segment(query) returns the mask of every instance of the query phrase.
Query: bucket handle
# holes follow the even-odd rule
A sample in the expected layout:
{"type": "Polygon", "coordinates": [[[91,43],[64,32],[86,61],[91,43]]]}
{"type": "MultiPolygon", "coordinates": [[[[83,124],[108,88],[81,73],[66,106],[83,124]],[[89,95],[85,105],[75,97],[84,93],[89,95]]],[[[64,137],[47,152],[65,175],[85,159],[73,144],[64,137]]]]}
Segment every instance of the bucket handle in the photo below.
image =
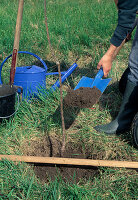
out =
{"type": "MultiPolygon", "coordinates": [[[[31,52],[25,51],[18,51],[18,53],[23,53],[31,55],[38,59],[43,65],[45,69],[46,73],[47,71],[47,66],[45,62],[38,56],[35,54],[31,52]]],[[[1,63],[0,68],[0,84],[2,84],[1,75],[2,68],[5,62],[11,57],[12,57],[12,54],[9,55],[9,56],[5,58],[3,62],[1,63]]]]}

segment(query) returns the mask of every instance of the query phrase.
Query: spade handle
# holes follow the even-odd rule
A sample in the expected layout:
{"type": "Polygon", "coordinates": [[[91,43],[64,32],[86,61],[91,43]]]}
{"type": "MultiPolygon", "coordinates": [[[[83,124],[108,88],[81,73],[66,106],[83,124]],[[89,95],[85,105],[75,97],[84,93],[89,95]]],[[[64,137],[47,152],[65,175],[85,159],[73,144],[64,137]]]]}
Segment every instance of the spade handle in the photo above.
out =
{"type": "Polygon", "coordinates": [[[138,18],[136,18],[136,19],[131,30],[127,35],[127,36],[123,41],[119,47],[118,46],[112,58],[112,60],[114,60],[121,49],[125,43],[131,39],[131,35],[133,31],[138,24],[138,18]]]}
{"type": "Polygon", "coordinates": [[[13,48],[12,59],[11,65],[10,76],[10,85],[13,85],[14,81],[15,72],[16,68],[17,58],[19,46],[20,35],[21,29],[22,16],[23,12],[23,8],[24,0],[19,0],[18,10],[16,24],[15,35],[13,48]]]}

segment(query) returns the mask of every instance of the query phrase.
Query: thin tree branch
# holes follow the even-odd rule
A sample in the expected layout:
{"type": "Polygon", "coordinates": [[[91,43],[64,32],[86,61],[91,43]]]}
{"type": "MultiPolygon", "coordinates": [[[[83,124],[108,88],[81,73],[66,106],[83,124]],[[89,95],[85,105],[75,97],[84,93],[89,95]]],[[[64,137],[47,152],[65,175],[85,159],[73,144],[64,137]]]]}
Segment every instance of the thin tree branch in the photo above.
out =
{"type": "Polygon", "coordinates": [[[61,152],[61,156],[62,158],[65,150],[66,140],[65,122],[64,121],[63,103],[62,88],[62,81],[61,76],[60,63],[57,58],[53,50],[50,39],[48,27],[47,12],[46,7],[47,9],[46,4],[46,0],[44,0],[44,6],[45,18],[45,22],[47,34],[47,38],[48,40],[49,46],[51,53],[55,59],[56,63],[58,67],[59,78],[60,82],[60,96],[61,112],[62,128],[62,143],[61,152]]]}

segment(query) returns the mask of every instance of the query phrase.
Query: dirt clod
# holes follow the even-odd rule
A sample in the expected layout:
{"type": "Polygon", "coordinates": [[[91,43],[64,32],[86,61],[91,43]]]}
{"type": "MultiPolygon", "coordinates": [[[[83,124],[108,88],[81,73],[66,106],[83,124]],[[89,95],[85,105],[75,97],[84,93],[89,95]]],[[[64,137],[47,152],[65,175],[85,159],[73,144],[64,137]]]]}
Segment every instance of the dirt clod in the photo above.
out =
{"type": "Polygon", "coordinates": [[[79,89],[75,90],[70,89],[65,97],[64,100],[65,105],[74,107],[85,108],[89,108],[93,106],[99,99],[101,95],[101,91],[97,88],[94,86],[93,88],[87,87],[80,87],[79,89]]]}

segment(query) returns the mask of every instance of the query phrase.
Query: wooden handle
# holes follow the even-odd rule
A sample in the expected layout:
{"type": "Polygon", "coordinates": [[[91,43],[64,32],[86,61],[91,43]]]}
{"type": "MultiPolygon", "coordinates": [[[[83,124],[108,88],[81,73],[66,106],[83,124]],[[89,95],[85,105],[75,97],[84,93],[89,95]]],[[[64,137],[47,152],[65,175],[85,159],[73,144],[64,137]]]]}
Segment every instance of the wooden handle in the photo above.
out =
{"type": "Polygon", "coordinates": [[[116,49],[112,58],[112,60],[114,60],[121,49],[125,43],[126,41],[126,39],[124,39],[120,46],[116,48],[116,49]]]}
{"type": "Polygon", "coordinates": [[[15,36],[14,40],[14,44],[13,49],[17,49],[18,51],[19,47],[20,34],[21,30],[21,25],[23,12],[23,8],[24,0],[19,0],[18,11],[16,23],[15,36]]]}
{"type": "Polygon", "coordinates": [[[45,157],[27,156],[9,155],[0,155],[0,160],[5,159],[12,160],[10,161],[15,161],[31,163],[41,163],[50,164],[54,164],[59,165],[57,164],[64,165],[68,165],[85,166],[95,166],[112,167],[130,168],[138,168],[138,162],[121,161],[107,160],[100,160],[82,159],[68,158],[50,157],[45,157]]]}
{"type": "Polygon", "coordinates": [[[16,24],[15,34],[14,43],[12,56],[12,60],[10,74],[10,85],[13,85],[14,81],[15,73],[16,68],[17,60],[19,45],[20,36],[21,28],[22,16],[23,12],[23,8],[24,0],[19,0],[18,10],[16,24]]]}
{"type": "Polygon", "coordinates": [[[121,49],[126,42],[126,41],[131,40],[128,38],[131,38],[131,35],[133,31],[138,24],[138,19],[137,17],[133,25],[131,30],[128,34],[127,36],[123,41],[119,47],[118,46],[112,58],[112,60],[114,60],[121,49]]]}

